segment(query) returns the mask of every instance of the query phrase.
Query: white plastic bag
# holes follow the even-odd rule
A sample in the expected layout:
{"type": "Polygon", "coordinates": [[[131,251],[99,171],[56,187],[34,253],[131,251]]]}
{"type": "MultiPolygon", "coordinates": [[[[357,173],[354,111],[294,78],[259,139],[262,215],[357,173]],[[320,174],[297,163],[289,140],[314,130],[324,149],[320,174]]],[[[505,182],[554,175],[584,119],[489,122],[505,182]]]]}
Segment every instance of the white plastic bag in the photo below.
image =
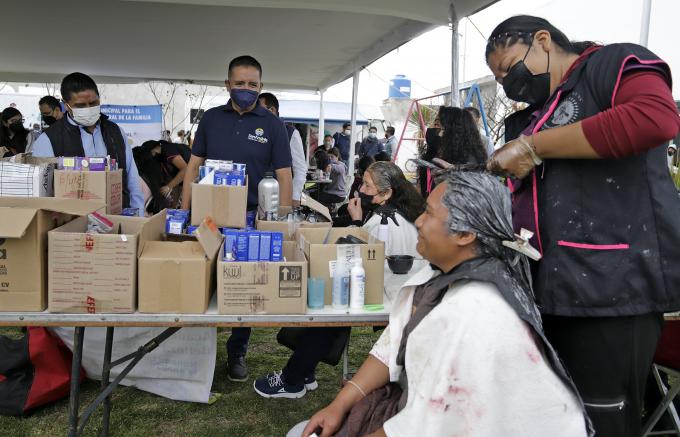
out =
{"type": "MultiPolygon", "coordinates": [[[[130,386],[174,400],[208,403],[213,380],[216,357],[216,328],[182,328],[145,356],[122,381],[122,385],[130,386]]],[[[106,332],[106,328],[85,328],[82,364],[88,378],[101,380],[106,332]]],[[[160,333],[166,328],[151,328],[121,327],[114,329],[114,339],[112,351],[112,361],[134,352],[160,333]]],[[[51,328],[72,351],[73,345],[74,328],[51,328]]],[[[111,369],[111,380],[120,374],[129,361],[111,369]]]]}

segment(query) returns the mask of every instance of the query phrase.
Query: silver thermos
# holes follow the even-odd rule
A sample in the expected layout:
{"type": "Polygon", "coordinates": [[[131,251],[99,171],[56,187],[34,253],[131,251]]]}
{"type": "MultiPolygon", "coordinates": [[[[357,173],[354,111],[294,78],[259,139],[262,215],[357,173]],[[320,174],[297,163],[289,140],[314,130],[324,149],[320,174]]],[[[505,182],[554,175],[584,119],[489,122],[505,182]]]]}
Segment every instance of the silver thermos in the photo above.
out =
{"type": "Polygon", "coordinates": [[[279,198],[279,185],[272,172],[266,172],[264,178],[258,183],[258,206],[260,218],[269,221],[273,221],[278,219],[279,198]]]}

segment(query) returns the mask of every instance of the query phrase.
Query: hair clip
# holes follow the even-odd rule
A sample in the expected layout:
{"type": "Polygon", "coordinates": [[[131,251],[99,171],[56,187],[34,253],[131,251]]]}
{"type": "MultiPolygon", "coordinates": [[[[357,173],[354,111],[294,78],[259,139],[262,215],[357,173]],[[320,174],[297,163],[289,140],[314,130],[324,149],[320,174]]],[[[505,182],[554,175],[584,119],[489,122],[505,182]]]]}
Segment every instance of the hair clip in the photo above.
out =
{"type": "Polygon", "coordinates": [[[526,229],[522,228],[519,235],[515,234],[516,239],[513,241],[505,240],[507,241],[502,241],[503,247],[504,246],[521,253],[532,259],[536,261],[540,260],[542,256],[539,251],[538,251],[530,245],[529,240],[533,237],[534,233],[526,229]]]}

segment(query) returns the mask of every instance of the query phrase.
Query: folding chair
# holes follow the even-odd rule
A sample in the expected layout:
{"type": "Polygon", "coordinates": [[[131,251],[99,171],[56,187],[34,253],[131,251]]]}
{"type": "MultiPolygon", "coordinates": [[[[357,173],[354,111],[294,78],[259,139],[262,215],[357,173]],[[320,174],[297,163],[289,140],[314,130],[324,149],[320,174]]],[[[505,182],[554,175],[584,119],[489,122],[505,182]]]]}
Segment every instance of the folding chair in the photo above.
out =
{"type": "Polygon", "coordinates": [[[666,321],[657,349],[652,370],[655,379],[663,398],[644,426],[642,436],[644,437],[658,435],[673,435],[680,436],[680,419],[673,402],[680,392],[680,320],[666,321]],[[659,420],[667,411],[670,416],[673,428],[671,430],[657,431],[651,431],[659,420]],[[667,374],[669,378],[675,379],[675,383],[672,387],[668,387],[661,378],[661,373],[667,374]]]}

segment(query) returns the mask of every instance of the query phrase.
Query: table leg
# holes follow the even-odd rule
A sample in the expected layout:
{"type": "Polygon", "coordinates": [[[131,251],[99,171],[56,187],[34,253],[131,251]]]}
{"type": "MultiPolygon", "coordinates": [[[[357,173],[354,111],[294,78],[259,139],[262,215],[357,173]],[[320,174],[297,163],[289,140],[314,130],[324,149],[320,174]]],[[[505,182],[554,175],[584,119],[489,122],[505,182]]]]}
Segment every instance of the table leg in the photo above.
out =
{"type": "Polygon", "coordinates": [[[69,406],[69,424],[68,437],[76,437],[78,430],[79,399],[80,393],[80,371],[82,358],[82,354],[84,334],[84,327],[76,327],[74,333],[74,340],[71,375],[70,395],[69,406]]]}
{"type": "Polygon", "coordinates": [[[343,362],[343,379],[348,380],[349,380],[348,358],[348,354],[349,344],[350,338],[348,337],[342,356],[343,362]]]}
{"type": "MultiPolygon", "coordinates": [[[[114,327],[107,327],[103,366],[102,373],[101,387],[103,391],[109,384],[111,364],[112,346],[114,331],[114,327]]],[[[109,433],[109,422],[111,407],[111,394],[103,401],[103,412],[101,437],[108,437],[109,433]]]]}

